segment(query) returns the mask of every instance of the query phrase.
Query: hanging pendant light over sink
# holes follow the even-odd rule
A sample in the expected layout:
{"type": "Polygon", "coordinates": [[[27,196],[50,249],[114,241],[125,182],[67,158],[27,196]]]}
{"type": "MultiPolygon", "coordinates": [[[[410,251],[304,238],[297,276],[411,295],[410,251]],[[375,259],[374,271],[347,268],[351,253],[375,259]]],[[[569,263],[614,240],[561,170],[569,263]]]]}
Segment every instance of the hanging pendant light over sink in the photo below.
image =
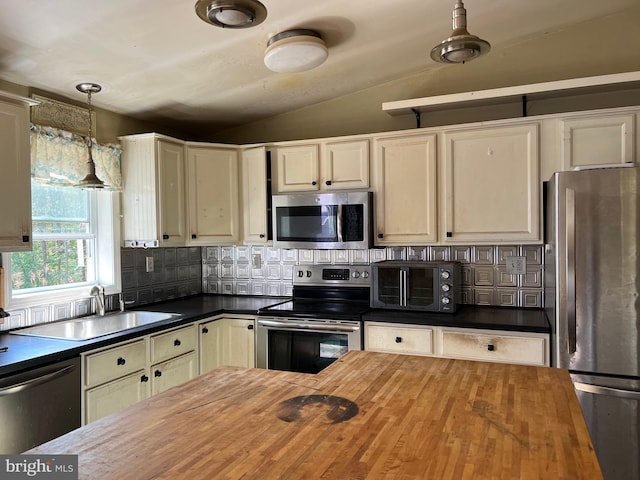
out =
{"type": "Polygon", "coordinates": [[[467,30],[466,11],[462,1],[456,1],[452,15],[453,19],[453,31],[449,37],[431,50],[431,58],[436,61],[443,63],[465,63],[474,59],[488,52],[491,48],[490,43],[474,35],[469,34],[467,30]]]}
{"type": "Polygon", "coordinates": [[[76,89],[81,92],[87,94],[88,98],[88,114],[89,118],[88,133],[86,140],[88,152],[88,160],[87,162],[89,173],[76,185],[82,188],[104,188],[104,182],[97,177],[95,171],[95,165],[92,154],[92,145],[93,147],[92,132],[93,134],[91,99],[92,94],[100,92],[102,88],[100,85],[93,83],[85,82],[77,85],[76,89]]]}

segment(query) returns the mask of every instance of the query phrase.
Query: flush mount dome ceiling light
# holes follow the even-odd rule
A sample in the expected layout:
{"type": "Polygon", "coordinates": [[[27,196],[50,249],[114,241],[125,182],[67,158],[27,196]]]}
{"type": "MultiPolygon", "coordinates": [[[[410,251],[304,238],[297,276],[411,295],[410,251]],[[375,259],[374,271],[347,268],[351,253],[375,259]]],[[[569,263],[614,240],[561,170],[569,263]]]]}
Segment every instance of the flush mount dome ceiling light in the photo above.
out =
{"type": "Polygon", "coordinates": [[[202,20],[208,23],[222,28],[241,29],[256,26],[263,22],[267,16],[267,11],[264,5],[256,0],[198,0],[195,6],[196,13],[202,20]]]}
{"type": "Polygon", "coordinates": [[[279,73],[299,72],[311,69],[318,66],[324,62],[328,56],[328,50],[325,43],[319,33],[312,30],[302,29],[295,29],[279,33],[269,39],[265,53],[264,60],[265,65],[272,71],[279,73]]]}
{"type": "Polygon", "coordinates": [[[444,63],[464,63],[474,59],[490,51],[491,46],[488,42],[476,36],[472,35],[467,31],[466,12],[462,1],[457,1],[454,7],[453,14],[453,31],[449,37],[431,50],[431,58],[436,61],[444,63]]]}

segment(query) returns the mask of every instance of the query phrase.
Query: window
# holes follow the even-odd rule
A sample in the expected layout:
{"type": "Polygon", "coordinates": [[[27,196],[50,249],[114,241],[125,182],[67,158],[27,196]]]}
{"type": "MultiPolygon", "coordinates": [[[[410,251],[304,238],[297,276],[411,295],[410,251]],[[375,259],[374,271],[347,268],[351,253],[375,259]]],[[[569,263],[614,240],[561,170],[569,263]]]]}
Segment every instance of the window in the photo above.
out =
{"type": "Polygon", "coordinates": [[[118,192],[82,189],[73,187],[44,184],[31,180],[32,196],[33,248],[30,252],[4,254],[3,262],[7,268],[8,308],[32,306],[71,300],[89,296],[90,286],[99,283],[105,286],[107,294],[120,292],[118,233],[118,192]]]}

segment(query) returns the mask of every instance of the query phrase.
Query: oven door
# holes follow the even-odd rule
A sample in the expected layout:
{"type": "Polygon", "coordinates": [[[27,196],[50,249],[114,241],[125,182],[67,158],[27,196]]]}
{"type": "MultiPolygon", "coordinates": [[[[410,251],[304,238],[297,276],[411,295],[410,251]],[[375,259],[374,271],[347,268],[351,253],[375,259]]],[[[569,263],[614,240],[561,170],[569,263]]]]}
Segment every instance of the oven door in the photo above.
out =
{"type": "Polygon", "coordinates": [[[362,350],[362,330],[360,321],[282,318],[263,317],[258,319],[256,354],[258,368],[262,368],[307,373],[318,373],[332,363],[349,350],[362,350]]]}

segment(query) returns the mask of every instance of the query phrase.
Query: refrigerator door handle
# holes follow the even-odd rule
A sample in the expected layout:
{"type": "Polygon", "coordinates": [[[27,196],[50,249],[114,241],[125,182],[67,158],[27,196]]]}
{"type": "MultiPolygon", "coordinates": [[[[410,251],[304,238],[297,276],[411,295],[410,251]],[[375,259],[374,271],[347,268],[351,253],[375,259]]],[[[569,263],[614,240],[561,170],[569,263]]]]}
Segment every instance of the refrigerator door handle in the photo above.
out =
{"type": "Polygon", "coordinates": [[[565,268],[567,295],[567,350],[570,355],[576,352],[577,333],[576,328],[576,274],[575,270],[576,260],[576,245],[575,241],[576,227],[576,216],[575,193],[574,189],[566,188],[566,222],[565,226],[566,242],[566,263],[565,268]]]}
{"type": "Polygon", "coordinates": [[[577,390],[589,393],[597,394],[601,394],[618,397],[640,400],[640,391],[625,390],[597,385],[592,384],[588,384],[580,382],[575,382],[573,387],[577,390]]]}

